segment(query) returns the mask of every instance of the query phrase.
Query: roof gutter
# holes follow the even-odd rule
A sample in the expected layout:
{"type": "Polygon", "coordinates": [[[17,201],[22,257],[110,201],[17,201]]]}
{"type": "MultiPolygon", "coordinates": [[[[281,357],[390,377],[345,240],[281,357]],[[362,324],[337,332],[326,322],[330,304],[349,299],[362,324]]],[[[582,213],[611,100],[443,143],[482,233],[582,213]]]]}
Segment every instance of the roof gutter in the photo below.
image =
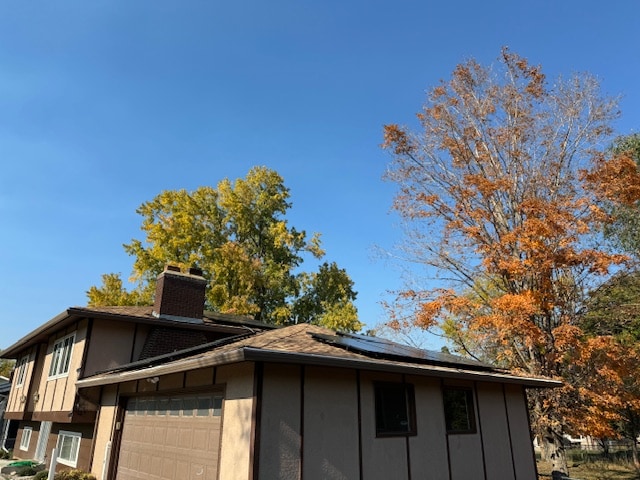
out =
{"type": "Polygon", "coordinates": [[[434,365],[424,365],[397,364],[359,359],[351,359],[310,354],[285,352],[259,349],[251,347],[244,347],[244,359],[250,361],[267,361],[279,363],[299,363],[307,365],[311,365],[357,369],[439,377],[516,384],[531,388],[557,388],[564,384],[560,381],[549,379],[529,377],[520,377],[513,375],[496,372],[477,371],[434,365]]]}
{"type": "Polygon", "coordinates": [[[241,347],[236,349],[211,355],[205,355],[133,371],[112,373],[90,377],[76,381],[77,388],[83,388],[121,383],[158,376],[184,372],[190,370],[246,361],[260,361],[280,363],[298,364],[367,370],[446,378],[450,378],[521,385],[530,388],[556,388],[562,386],[562,382],[556,380],[517,376],[495,372],[477,371],[432,365],[393,364],[384,362],[360,359],[351,359],[320,355],[287,352],[248,347],[241,347]]]}
{"type": "Polygon", "coordinates": [[[10,346],[0,352],[0,358],[9,358],[16,359],[23,350],[35,343],[48,340],[42,336],[47,336],[49,330],[58,329],[64,325],[63,322],[72,320],[78,318],[93,318],[103,320],[110,320],[141,323],[159,326],[170,327],[178,326],[182,328],[204,331],[211,331],[234,334],[253,332],[252,325],[241,325],[216,324],[212,325],[202,324],[187,324],[183,322],[140,316],[88,310],[81,307],[70,307],[50,320],[40,326],[10,346]]]}

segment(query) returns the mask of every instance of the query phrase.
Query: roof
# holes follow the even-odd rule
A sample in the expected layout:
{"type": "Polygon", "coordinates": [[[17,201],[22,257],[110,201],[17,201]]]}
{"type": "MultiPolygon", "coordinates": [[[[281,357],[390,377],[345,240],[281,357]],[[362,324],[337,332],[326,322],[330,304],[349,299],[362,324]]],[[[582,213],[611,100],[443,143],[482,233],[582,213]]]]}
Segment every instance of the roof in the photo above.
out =
{"type": "Polygon", "coordinates": [[[52,333],[82,318],[90,318],[106,320],[152,324],[157,326],[178,327],[186,329],[214,331],[236,334],[247,332],[252,332],[256,329],[272,329],[277,327],[259,322],[248,316],[225,314],[208,311],[203,312],[202,323],[187,323],[155,316],[153,312],[153,306],[106,306],[102,307],[71,307],[61,313],[23,337],[0,353],[1,358],[17,358],[24,349],[38,343],[47,342],[52,333]]]}
{"type": "Polygon", "coordinates": [[[4,396],[8,395],[9,392],[11,388],[11,382],[4,380],[4,377],[0,377],[0,395],[4,396]]]}
{"type": "Polygon", "coordinates": [[[256,361],[349,368],[362,370],[392,372],[446,378],[452,378],[518,384],[528,387],[558,387],[561,382],[545,378],[517,376],[506,371],[460,357],[448,355],[445,362],[437,355],[422,355],[389,356],[378,352],[357,351],[346,345],[339,345],[326,341],[326,337],[336,336],[336,332],[310,324],[302,324],[256,333],[248,337],[229,339],[220,344],[212,344],[202,349],[198,347],[198,352],[176,360],[148,359],[144,365],[138,363],[120,367],[116,370],[95,375],[78,381],[77,386],[81,388],[120,383],[195,369],[246,361],[256,361]]]}

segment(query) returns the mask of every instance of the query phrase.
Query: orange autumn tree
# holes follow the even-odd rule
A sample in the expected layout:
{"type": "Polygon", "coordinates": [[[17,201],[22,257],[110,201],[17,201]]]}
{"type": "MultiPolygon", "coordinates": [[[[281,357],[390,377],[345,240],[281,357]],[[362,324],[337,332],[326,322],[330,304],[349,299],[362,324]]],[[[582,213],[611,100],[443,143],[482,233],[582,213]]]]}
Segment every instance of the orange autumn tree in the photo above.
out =
{"type": "Polygon", "coordinates": [[[630,342],[610,335],[590,336],[575,346],[575,350],[571,356],[570,375],[574,380],[574,392],[580,404],[579,427],[592,436],[601,439],[626,439],[631,446],[633,462],[636,468],[640,468],[640,462],[637,441],[640,431],[640,349],[636,342],[630,342]]]}
{"type": "MultiPolygon", "coordinates": [[[[443,327],[458,349],[477,355],[486,348],[497,363],[525,374],[562,378],[567,368],[566,360],[582,337],[576,318],[585,291],[597,275],[606,275],[611,266],[625,259],[592,246],[592,239],[608,216],[597,206],[604,188],[594,188],[591,168],[606,169],[608,163],[597,151],[608,142],[611,121],[618,115],[616,101],[601,96],[598,81],[585,73],[548,84],[540,68],[504,48],[496,66],[486,68],[472,59],[458,66],[448,80],[431,89],[418,119],[420,126],[416,130],[394,124],[385,125],[383,146],[394,156],[386,176],[400,187],[393,205],[405,222],[404,255],[436,276],[441,289],[412,289],[401,292],[392,310],[390,326],[398,328],[408,325],[428,329],[443,327]]],[[[556,471],[568,473],[560,436],[571,408],[561,389],[531,391],[532,426],[541,439],[556,471]]]]}

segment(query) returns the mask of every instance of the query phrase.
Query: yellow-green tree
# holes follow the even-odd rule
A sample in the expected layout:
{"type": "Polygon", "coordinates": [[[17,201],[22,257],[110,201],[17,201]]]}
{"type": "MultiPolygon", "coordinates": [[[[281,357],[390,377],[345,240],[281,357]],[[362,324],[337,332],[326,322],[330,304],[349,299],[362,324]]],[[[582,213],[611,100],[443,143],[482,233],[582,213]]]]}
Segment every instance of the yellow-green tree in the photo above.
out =
{"type": "MultiPolygon", "coordinates": [[[[319,259],[324,256],[318,233],[308,238],[306,232],[289,226],[285,217],[290,207],[290,192],[278,173],[265,167],[253,167],[245,177],[232,181],[224,179],[215,187],[201,187],[191,192],[184,190],[162,192],[152,200],[142,204],[137,211],[143,218],[142,229],[145,234],[145,240],[135,239],[124,246],[127,253],[134,257],[133,276],[139,287],[130,292],[123,288],[119,274],[103,275],[103,286],[91,288],[88,293],[89,305],[149,303],[155,279],[167,263],[175,264],[185,269],[195,265],[202,269],[208,281],[207,307],[220,312],[253,315],[257,320],[284,325],[299,320],[320,322],[320,317],[345,304],[355,312],[353,304],[356,295],[347,273],[338,268],[343,284],[350,286],[338,295],[325,289],[320,292],[312,312],[304,309],[312,307],[307,301],[301,302],[301,292],[307,292],[314,286],[307,283],[310,274],[299,271],[306,257],[319,259]]],[[[343,327],[347,330],[358,330],[360,325],[355,314],[343,327]]],[[[322,267],[317,275],[321,278],[327,277],[322,267]]]]}
{"type": "MultiPolygon", "coordinates": [[[[384,147],[394,155],[387,176],[400,187],[393,206],[406,222],[405,256],[429,268],[429,273],[442,280],[438,288],[413,288],[400,292],[392,321],[400,324],[409,317],[411,323],[426,329],[447,325],[448,334],[469,345],[470,349],[488,346],[499,363],[525,374],[565,378],[568,360],[583,339],[577,318],[583,292],[612,266],[626,259],[593,246],[592,240],[608,217],[599,206],[606,195],[613,202],[619,201],[623,189],[609,189],[599,181],[612,173],[619,159],[609,158],[597,151],[611,135],[610,123],[617,116],[617,103],[600,95],[598,81],[585,73],[548,84],[541,68],[504,49],[496,66],[488,67],[471,60],[457,66],[450,79],[431,89],[415,129],[392,124],[385,126],[384,147]]],[[[561,436],[572,409],[564,390],[541,390],[530,393],[533,427],[544,443],[555,471],[568,473],[561,436]]],[[[624,173],[619,180],[636,181],[624,173]]]]}
{"type": "MultiPolygon", "coordinates": [[[[615,201],[605,203],[604,208],[611,217],[613,222],[605,226],[605,235],[616,247],[620,248],[640,261],[640,200],[632,201],[638,196],[637,192],[640,188],[638,183],[625,186],[629,191],[628,201],[622,203],[615,201]]],[[[610,153],[620,159],[620,169],[640,171],[640,133],[617,137],[611,146],[610,153]]]]}
{"type": "Polygon", "coordinates": [[[0,376],[7,378],[10,378],[11,372],[13,370],[15,363],[15,361],[7,359],[0,359],[0,376]]]}

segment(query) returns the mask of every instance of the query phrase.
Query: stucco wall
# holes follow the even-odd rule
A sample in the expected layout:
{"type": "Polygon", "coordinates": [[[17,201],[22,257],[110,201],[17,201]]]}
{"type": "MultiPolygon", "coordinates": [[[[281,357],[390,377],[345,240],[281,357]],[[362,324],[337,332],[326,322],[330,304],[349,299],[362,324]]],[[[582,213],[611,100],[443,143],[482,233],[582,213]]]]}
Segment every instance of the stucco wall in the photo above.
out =
{"type": "Polygon", "coordinates": [[[250,363],[244,363],[219,367],[216,374],[216,384],[226,384],[220,453],[219,479],[249,479],[251,469],[253,433],[254,381],[254,365],[250,363]]]}
{"type": "Polygon", "coordinates": [[[101,403],[96,420],[96,429],[94,451],[93,458],[90,470],[98,479],[104,478],[102,472],[106,473],[108,466],[110,451],[110,444],[112,437],[112,432],[115,427],[115,419],[117,400],[117,386],[110,385],[103,388],[101,403]]]}
{"type": "Polygon", "coordinates": [[[298,366],[267,364],[264,368],[264,376],[261,407],[259,472],[261,478],[276,478],[282,480],[296,480],[300,478],[301,472],[301,459],[302,437],[301,433],[302,419],[301,415],[302,383],[302,367],[298,366]]]}
{"type": "Polygon", "coordinates": [[[305,367],[304,383],[303,468],[303,478],[345,479],[358,478],[359,467],[358,450],[358,396],[355,370],[333,369],[314,367],[305,367]]]}
{"type": "Polygon", "coordinates": [[[99,371],[105,371],[120,365],[129,363],[135,360],[133,356],[133,346],[136,325],[132,323],[104,321],[94,321],[91,329],[90,346],[84,366],[83,376],[87,377],[92,375],[99,371]]]}

